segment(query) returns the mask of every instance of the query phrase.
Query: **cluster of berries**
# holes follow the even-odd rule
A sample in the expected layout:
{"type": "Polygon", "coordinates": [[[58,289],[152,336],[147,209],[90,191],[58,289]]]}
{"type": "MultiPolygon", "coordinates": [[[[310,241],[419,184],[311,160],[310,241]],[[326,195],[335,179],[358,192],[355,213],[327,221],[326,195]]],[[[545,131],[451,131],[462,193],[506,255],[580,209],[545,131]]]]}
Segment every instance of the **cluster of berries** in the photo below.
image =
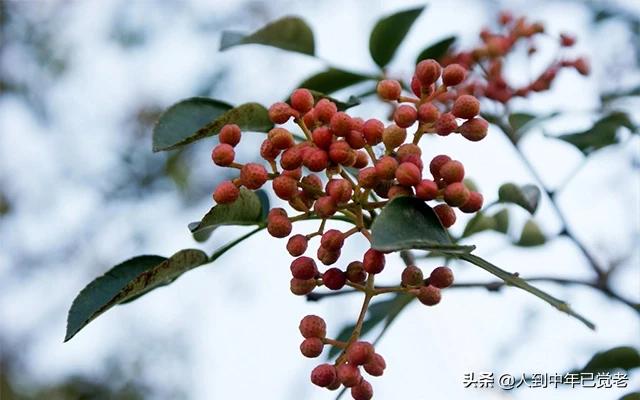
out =
{"type": "MultiPolygon", "coordinates": [[[[514,87],[508,83],[503,74],[504,59],[513,51],[519,43],[523,42],[528,46],[527,53],[532,56],[537,50],[533,37],[546,33],[543,24],[536,22],[528,22],[525,17],[515,18],[510,12],[502,12],[499,16],[500,31],[492,32],[488,29],[483,29],[480,33],[481,44],[472,50],[451,53],[443,59],[443,65],[456,64],[472,69],[477,66],[481,66],[484,74],[481,80],[472,80],[460,89],[468,93],[487,98],[503,103],[507,103],[514,97],[527,97],[530,93],[548,90],[561,68],[573,68],[582,75],[589,75],[590,67],[587,59],[583,57],[571,58],[564,58],[559,54],[541,74],[530,82],[520,87],[514,87]]],[[[569,34],[563,33],[558,38],[559,50],[571,47],[576,43],[575,37],[569,34]]]]}
{"type": "MultiPolygon", "coordinates": [[[[371,240],[369,226],[378,209],[397,196],[412,196],[425,201],[435,201],[434,210],[444,227],[450,227],[456,220],[455,207],[466,213],[473,213],[481,209],[484,197],[463,184],[464,164],[445,155],[433,156],[428,166],[431,177],[423,176],[422,151],[418,144],[422,136],[430,134],[445,136],[456,132],[471,141],[479,141],[487,135],[488,123],[479,117],[480,103],[474,96],[456,90],[465,80],[468,71],[462,65],[452,64],[443,69],[436,60],[424,60],[416,66],[412,87],[415,96],[404,95],[399,81],[381,80],[376,88],[380,98],[395,105],[393,123],[386,125],[378,119],[363,120],[338,110],[337,104],[326,98],[316,99],[308,89],[296,89],[288,102],[275,103],[269,109],[269,117],[277,126],[270,130],[259,151],[266,163],[236,163],[234,147],[241,141],[241,131],[237,125],[225,125],[219,133],[220,143],[211,151],[215,165],[239,169],[239,177],[221,183],[212,195],[218,204],[233,203],[239,196],[241,186],[254,191],[270,181],[275,195],[301,214],[292,216],[282,207],[270,209],[267,218],[267,231],[276,238],[289,238],[286,247],[292,257],[290,290],[297,295],[307,295],[320,286],[337,291],[349,285],[369,297],[389,291],[375,287],[373,278],[385,268],[385,254],[372,248],[343,268],[332,266],[321,272],[315,259],[327,267],[338,262],[345,242],[351,235],[360,234],[371,240]],[[320,219],[320,228],[313,233],[291,235],[293,221],[320,219]],[[324,228],[328,219],[345,218],[355,226],[346,232],[324,228]],[[313,237],[321,238],[314,258],[305,255],[313,237]],[[292,121],[298,126],[304,137],[297,136],[281,125],[292,121]],[[410,140],[407,130],[414,127],[410,140]]],[[[359,326],[345,343],[327,338],[325,321],[316,316],[307,316],[301,321],[300,330],[305,338],[299,349],[307,357],[318,357],[326,344],[343,350],[335,363],[316,366],[311,375],[312,383],[334,390],[342,385],[350,388],[354,399],[371,399],[372,386],[361,375],[360,366],[371,376],[381,376],[385,366],[384,360],[369,343],[359,340],[359,326]]],[[[452,284],[454,275],[448,267],[437,267],[426,280],[417,266],[409,266],[401,274],[400,285],[394,290],[415,295],[423,304],[433,306],[441,300],[440,290],[452,284]]]]}

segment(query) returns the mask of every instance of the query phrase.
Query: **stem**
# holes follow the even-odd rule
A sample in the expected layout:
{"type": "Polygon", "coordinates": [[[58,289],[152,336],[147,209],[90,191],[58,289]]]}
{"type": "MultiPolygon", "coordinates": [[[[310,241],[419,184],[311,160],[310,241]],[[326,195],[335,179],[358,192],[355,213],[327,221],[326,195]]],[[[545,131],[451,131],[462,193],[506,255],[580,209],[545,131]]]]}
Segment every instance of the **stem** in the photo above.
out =
{"type": "Polygon", "coordinates": [[[343,351],[336,361],[335,365],[339,365],[345,361],[346,355],[346,349],[359,338],[367,311],[371,300],[374,295],[374,286],[375,274],[369,274],[366,284],[365,291],[365,295],[359,316],[353,331],[343,351]]]}

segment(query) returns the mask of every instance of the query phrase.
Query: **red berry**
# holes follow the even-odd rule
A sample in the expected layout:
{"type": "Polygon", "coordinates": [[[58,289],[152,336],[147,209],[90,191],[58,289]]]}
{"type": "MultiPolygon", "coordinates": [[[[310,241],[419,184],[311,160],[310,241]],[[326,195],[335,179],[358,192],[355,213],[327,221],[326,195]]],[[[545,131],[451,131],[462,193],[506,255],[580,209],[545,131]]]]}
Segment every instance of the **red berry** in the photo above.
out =
{"type": "Polygon", "coordinates": [[[590,71],[590,67],[589,63],[586,58],[581,57],[577,59],[576,59],[573,64],[574,68],[582,75],[585,76],[589,75],[590,71]]]}
{"type": "Polygon", "coordinates": [[[339,258],[341,254],[341,249],[335,250],[330,250],[321,246],[317,249],[317,259],[325,265],[331,265],[335,263],[339,258]]]}
{"type": "Polygon", "coordinates": [[[349,363],[353,365],[361,365],[365,364],[370,361],[374,353],[374,349],[372,344],[368,342],[364,341],[356,341],[349,346],[346,351],[346,356],[349,363]]]}
{"type": "Polygon", "coordinates": [[[308,246],[308,240],[305,235],[297,234],[291,237],[288,241],[286,248],[290,255],[295,257],[300,256],[305,252],[308,246]]]}
{"type": "Polygon", "coordinates": [[[314,102],[314,98],[311,92],[306,89],[301,88],[295,90],[292,94],[290,99],[291,107],[298,111],[302,114],[306,113],[313,108],[314,102]]]}
{"type": "Polygon", "coordinates": [[[363,134],[367,143],[372,146],[377,144],[381,142],[383,134],[384,128],[384,124],[380,120],[376,119],[369,119],[364,123],[363,128],[363,134]]]}
{"type": "Polygon", "coordinates": [[[443,289],[448,287],[452,285],[454,280],[454,276],[452,270],[445,266],[441,266],[434,269],[431,273],[429,279],[429,284],[437,288],[443,289]]]}
{"type": "Polygon", "coordinates": [[[454,182],[447,186],[444,192],[444,199],[447,204],[453,207],[457,207],[461,206],[467,202],[470,196],[470,192],[462,182],[454,182]]]}
{"type": "Polygon", "coordinates": [[[290,281],[290,291],[295,295],[301,296],[306,295],[310,293],[315,289],[316,285],[316,280],[314,279],[303,280],[292,278],[290,281]]]}
{"type": "Polygon", "coordinates": [[[373,396],[373,389],[370,383],[363,379],[359,384],[351,388],[351,395],[354,400],[370,400],[373,396]]]}
{"type": "Polygon", "coordinates": [[[326,187],[326,191],[329,196],[333,198],[336,203],[344,203],[348,202],[351,198],[353,193],[353,189],[351,185],[347,180],[343,179],[332,179],[328,181],[326,187]]]}
{"type": "Polygon", "coordinates": [[[255,163],[249,163],[244,165],[241,169],[240,174],[240,178],[243,185],[249,189],[255,190],[260,188],[268,179],[268,174],[266,170],[262,165],[255,163]]]}
{"type": "Polygon", "coordinates": [[[282,153],[280,160],[280,164],[283,169],[290,171],[298,169],[302,164],[303,161],[302,156],[302,152],[299,147],[293,147],[289,148],[282,153]]]}
{"type": "Polygon", "coordinates": [[[436,106],[431,103],[425,103],[420,105],[417,112],[417,116],[420,122],[427,123],[432,123],[436,121],[440,117],[440,112],[436,106]]]}
{"type": "Polygon", "coordinates": [[[398,181],[400,185],[407,186],[413,186],[418,185],[421,181],[421,171],[414,163],[404,162],[399,165],[395,172],[395,176],[398,181]]]}
{"type": "Polygon", "coordinates": [[[374,353],[370,361],[364,364],[364,368],[367,373],[372,376],[382,376],[386,367],[386,363],[383,357],[377,353],[374,353]]]}
{"type": "Polygon", "coordinates": [[[413,155],[421,157],[422,153],[420,147],[412,143],[405,143],[398,148],[396,152],[396,156],[399,162],[406,162],[407,158],[413,155]]]}
{"type": "Polygon", "coordinates": [[[278,238],[283,238],[287,236],[291,233],[292,229],[292,225],[287,217],[279,216],[274,216],[268,219],[267,226],[267,230],[271,236],[278,238]]]}
{"type": "Polygon", "coordinates": [[[470,119],[474,117],[479,114],[480,108],[480,104],[477,98],[471,95],[463,94],[456,99],[453,106],[452,110],[452,114],[456,117],[466,119],[470,119]]]}
{"type": "Polygon", "coordinates": [[[280,151],[274,146],[270,140],[266,139],[262,142],[260,150],[260,154],[262,158],[268,161],[273,161],[279,155],[280,151]]]}
{"type": "Polygon", "coordinates": [[[401,275],[401,282],[403,286],[419,286],[423,284],[424,279],[422,270],[416,266],[407,266],[403,271],[401,275]]]}
{"type": "Polygon", "coordinates": [[[576,41],[575,37],[571,35],[564,33],[563,32],[560,36],[560,40],[561,46],[566,47],[570,47],[574,45],[576,41]]]}
{"type": "Polygon", "coordinates": [[[319,149],[313,149],[308,152],[303,158],[303,163],[309,170],[314,172],[318,172],[322,171],[328,167],[329,163],[329,157],[326,151],[319,149]]]}
{"type": "Polygon", "coordinates": [[[211,157],[214,163],[219,166],[229,166],[234,160],[235,156],[235,152],[232,146],[228,144],[221,143],[214,148],[212,152],[211,157]]]}
{"type": "Polygon", "coordinates": [[[299,325],[299,330],[301,334],[304,338],[324,338],[326,335],[326,324],[324,320],[320,317],[316,315],[308,315],[303,317],[299,325]]]}
{"type": "Polygon", "coordinates": [[[282,175],[291,177],[297,181],[302,177],[302,170],[299,166],[298,168],[290,170],[286,170],[282,172],[282,175]]]}
{"type": "Polygon", "coordinates": [[[413,125],[416,121],[418,117],[415,107],[408,105],[400,105],[395,111],[393,115],[393,120],[399,127],[403,128],[407,128],[413,125]]]}
{"type": "Polygon", "coordinates": [[[363,283],[366,279],[366,273],[364,269],[363,263],[359,261],[353,261],[347,266],[346,275],[348,280],[354,283],[363,283]]]}
{"type": "Polygon", "coordinates": [[[323,233],[321,239],[321,246],[329,250],[335,251],[340,250],[343,246],[345,238],[344,234],[338,230],[334,229],[330,229],[323,233]]]}
{"type": "Polygon", "coordinates": [[[322,352],[324,345],[321,339],[313,337],[315,338],[307,338],[302,341],[300,345],[300,350],[302,354],[306,357],[311,358],[315,358],[319,356],[322,352]]]}
{"type": "Polygon", "coordinates": [[[219,139],[220,143],[228,144],[232,146],[236,146],[240,142],[241,138],[241,131],[239,126],[235,124],[227,124],[222,127],[219,134],[219,139]]]}
{"type": "Polygon", "coordinates": [[[419,199],[427,201],[432,200],[436,198],[438,194],[438,186],[434,181],[430,180],[422,180],[415,188],[416,195],[419,199]]]}
{"type": "Polygon", "coordinates": [[[394,149],[398,147],[405,142],[407,134],[406,129],[400,127],[394,124],[391,124],[384,129],[382,139],[384,144],[387,149],[394,149]]]}
{"type": "Polygon", "coordinates": [[[442,67],[440,65],[437,61],[432,59],[428,59],[419,62],[416,67],[415,74],[417,78],[420,82],[422,86],[428,86],[436,82],[440,76],[442,67]]]}
{"type": "Polygon", "coordinates": [[[316,366],[312,371],[311,376],[311,381],[316,385],[322,387],[327,387],[331,385],[337,378],[336,370],[334,366],[330,364],[327,363],[316,366]]]}
{"type": "Polygon", "coordinates": [[[312,279],[316,276],[318,272],[317,267],[315,262],[312,258],[303,256],[293,260],[290,266],[291,273],[294,278],[302,280],[312,279]]]}
{"type": "Polygon", "coordinates": [[[413,75],[411,82],[411,89],[414,94],[418,97],[422,97],[422,86],[416,75],[413,75]]]}
{"type": "Polygon", "coordinates": [[[446,204],[440,204],[433,208],[433,209],[442,224],[446,228],[448,228],[454,224],[456,219],[455,211],[451,207],[446,204]]]}
{"type": "Polygon", "coordinates": [[[317,199],[314,205],[314,210],[317,215],[321,218],[328,218],[334,215],[337,211],[337,206],[334,200],[329,196],[324,196],[317,199]]]}
{"type": "Polygon", "coordinates": [[[395,101],[400,97],[402,89],[400,83],[396,80],[391,80],[385,79],[387,80],[382,80],[378,83],[377,88],[377,92],[380,98],[387,101],[395,101]]]}
{"type": "Polygon", "coordinates": [[[447,183],[462,182],[465,173],[463,164],[456,160],[450,160],[442,165],[439,171],[439,176],[447,183]]]}
{"type": "Polygon", "coordinates": [[[455,116],[451,113],[445,113],[440,115],[440,116],[435,123],[435,128],[438,135],[444,136],[448,135],[453,132],[458,128],[457,122],[455,116]]]}
{"type": "Polygon", "coordinates": [[[337,108],[336,104],[331,101],[327,99],[320,99],[316,105],[314,111],[316,118],[323,123],[328,123],[336,112],[337,112],[337,108]]]}
{"type": "Polygon", "coordinates": [[[341,364],[336,367],[337,372],[337,376],[340,382],[346,387],[351,387],[355,386],[359,384],[362,378],[360,371],[358,367],[350,364],[341,364]]]}
{"type": "Polygon", "coordinates": [[[474,213],[478,211],[482,208],[483,204],[483,195],[478,192],[470,192],[470,195],[467,201],[463,205],[458,208],[465,213],[474,213]]]}
{"type": "Polygon", "coordinates": [[[369,162],[369,158],[368,154],[364,151],[357,151],[356,154],[356,160],[353,166],[353,167],[357,169],[361,169],[367,166],[369,162]]]}
{"type": "Polygon", "coordinates": [[[354,149],[360,149],[364,148],[367,143],[365,139],[364,134],[360,131],[356,130],[352,130],[345,135],[345,139],[350,146],[354,149]]]}
{"type": "Polygon", "coordinates": [[[339,290],[343,288],[346,282],[346,276],[344,272],[338,268],[331,268],[324,272],[323,277],[323,282],[326,287],[331,290],[339,290]]]}
{"type": "Polygon", "coordinates": [[[213,197],[217,204],[226,204],[231,203],[237,200],[240,194],[240,191],[237,186],[230,181],[224,181],[218,185],[214,192],[213,197]]]}
{"type": "Polygon", "coordinates": [[[315,111],[313,108],[307,112],[303,117],[303,121],[305,125],[306,126],[310,129],[313,129],[317,126],[318,122],[316,118],[315,111]]]}
{"type": "Polygon", "coordinates": [[[333,138],[333,134],[329,128],[322,126],[324,127],[319,127],[313,130],[312,135],[312,140],[315,145],[321,149],[328,150],[332,142],[333,138]]]}
{"type": "Polygon", "coordinates": [[[382,180],[377,183],[377,185],[373,188],[375,193],[379,196],[384,198],[388,197],[388,193],[390,189],[393,185],[393,181],[391,180],[382,180]]]}
{"type": "Polygon", "coordinates": [[[361,187],[366,188],[373,188],[379,182],[379,178],[375,167],[367,167],[360,170],[358,174],[358,181],[361,187]]]}
{"type": "Polygon", "coordinates": [[[383,253],[373,249],[368,249],[365,253],[363,257],[363,267],[365,271],[371,274],[375,274],[380,273],[384,269],[385,263],[385,257],[383,253]]]}
{"type": "Polygon", "coordinates": [[[268,133],[268,138],[276,149],[282,150],[287,149],[291,147],[295,144],[292,134],[287,130],[281,127],[277,127],[272,129],[268,133]]]}
{"type": "Polygon", "coordinates": [[[302,178],[301,182],[303,185],[303,191],[311,197],[315,197],[317,193],[322,191],[322,181],[318,176],[314,174],[310,174],[302,178]]]}
{"type": "Polygon", "coordinates": [[[287,176],[282,175],[275,178],[272,182],[272,186],[275,193],[278,197],[284,200],[289,200],[293,198],[298,192],[297,181],[294,179],[287,176]]]}
{"type": "Polygon", "coordinates": [[[440,177],[440,168],[447,162],[451,160],[450,156],[444,155],[439,155],[434,157],[430,163],[429,169],[434,179],[439,179],[440,177]]]}
{"type": "Polygon", "coordinates": [[[488,129],[488,122],[482,118],[476,117],[465,122],[458,128],[458,132],[462,134],[465,138],[471,141],[478,141],[483,139],[487,135],[488,129]]]}
{"type": "Polygon", "coordinates": [[[464,67],[459,64],[450,64],[444,68],[442,75],[443,84],[447,86],[455,86],[463,82],[466,77],[467,71],[464,67]]]}
{"type": "Polygon", "coordinates": [[[331,118],[330,123],[330,127],[333,133],[337,136],[346,136],[351,130],[352,122],[350,116],[344,112],[339,111],[335,113],[331,118]]]}
{"type": "Polygon", "coordinates": [[[377,162],[375,166],[375,170],[378,177],[385,180],[390,179],[394,179],[396,171],[398,167],[398,163],[394,157],[388,156],[382,156],[377,162]]]}
{"type": "Polygon", "coordinates": [[[270,107],[268,111],[269,117],[272,122],[276,124],[284,124],[294,115],[295,111],[287,104],[283,102],[277,102],[270,107]]]}
{"type": "Polygon", "coordinates": [[[387,195],[388,198],[391,199],[401,196],[412,196],[413,194],[411,187],[404,186],[398,185],[392,185],[389,189],[387,195]]]}
{"type": "Polygon", "coordinates": [[[433,306],[439,303],[441,299],[441,295],[440,290],[436,287],[430,285],[428,286],[424,286],[419,289],[417,295],[418,300],[425,305],[429,306],[433,306]]]}
{"type": "Polygon", "coordinates": [[[332,143],[329,148],[329,157],[331,161],[337,164],[348,164],[349,160],[354,155],[354,151],[346,141],[341,140],[332,143]]]}

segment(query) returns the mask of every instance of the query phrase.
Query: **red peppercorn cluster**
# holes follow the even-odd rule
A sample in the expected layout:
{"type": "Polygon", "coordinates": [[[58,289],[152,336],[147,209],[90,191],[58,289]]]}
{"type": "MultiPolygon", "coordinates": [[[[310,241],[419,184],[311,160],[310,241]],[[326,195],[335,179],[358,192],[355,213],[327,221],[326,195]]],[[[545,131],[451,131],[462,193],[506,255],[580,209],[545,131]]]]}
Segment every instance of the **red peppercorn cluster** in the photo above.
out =
{"type": "Polygon", "coordinates": [[[590,71],[589,63],[585,57],[571,58],[561,57],[561,50],[572,46],[577,42],[574,36],[564,33],[558,36],[558,56],[532,81],[520,87],[515,87],[508,83],[503,74],[503,66],[507,57],[514,52],[520,43],[524,43],[528,48],[529,57],[536,53],[535,39],[539,36],[546,35],[544,26],[538,22],[529,22],[525,17],[515,18],[510,12],[501,12],[498,18],[500,27],[495,33],[485,28],[480,33],[481,44],[471,50],[452,53],[443,60],[446,69],[453,65],[460,65],[470,70],[478,66],[482,66],[483,76],[481,80],[471,80],[461,87],[460,91],[505,103],[516,97],[526,97],[533,92],[539,92],[548,90],[560,70],[564,68],[573,68],[582,75],[588,75],[590,71]]]}
{"type": "MultiPolygon", "coordinates": [[[[381,80],[378,85],[378,94],[383,100],[397,103],[392,123],[386,124],[375,118],[367,120],[352,117],[327,98],[316,100],[310,90],[298,89],[293,92],[288,103],[278,101],[269,108],[269,116],[276,126],[269,131],[259,150],[264,163],[240,163],[236,161],[234,148],[240,143],[241,133],[238,125],[225,125],[219,133],[220,143],[212,150],[212,160],[217,166],[239,169],[239,177],[221,183],[215,190],[213,197],[219,204],[232,203],[238,199],[241,186],[254,191],[270,182],[274,193],[299,214],[291,215],[282,207],[271,208],[267,216],[267,232],[277,238],[288,238],[286,249],[294,258],[290,265],[291,276],[290,291],[296,295],[306,295],[321,286],[336,292],[348,286],[372,296],[378,294],[373,278],[385,269],[385,254],[372,248],[367,249],[361,259],[350,261],[344,268],[338,265],[345,242],[354,234],[361,234],[370,240],[369,226],[375,211],[397,196],[413,196],[426,202],[435,201],[434,210],[444,227],[450,227],[457,220],[453,207],[470,214],[482,209],[482,195],[467,188],[463,182],[465,174],[463,163],[443,154],[433,157],[428,166],[430,177],[425,174],[419,142],[424,135],[448,135],[457,132],[473,142],[486,137],[488,123],[479,117],[480,103],[476,97],[454,89],[465,81],[467,70],[460,65],[450,65],[443,69],[436,60],[424,60],[416,66],[412,87],[415,96],[404,95],[400,83],[394,80],[381,80]],[[293,221],[320,219],[319,230],[306,234],[291,234],[293,221]],[[326,228],[327,221],[338,217],[352,222],[355,227],[346,231],[326,228]],[[281,125],[292,121],[296,123],[301,133],[295,134],[281,125]],[[308,254],[310,243],[315,238],[320,239],[315,254],[308,254]]],[[[305,357],[318,357],[326,344],[343,350],[334,364],[321,364],[312,371],[311,379],[314,384],[331,389],[348,386],[354,399],[370,399],[373,394],[371,384],[362,377],[362,371],[371,376],[381,376],[386,364],[370,343],[359,340],[359,327],[346,342],[326,338],[326,323],[318,316],[307,316],[301,321],[300,330],[304,338],[299,349],[305,357]]],[[[439,267],[425,280],[417,266],[403,272],[398,290],[414,295],[425,305],[436,305],[440,300],[440,290],[452,284],[453,275],[448,268],[439,267]]]]}

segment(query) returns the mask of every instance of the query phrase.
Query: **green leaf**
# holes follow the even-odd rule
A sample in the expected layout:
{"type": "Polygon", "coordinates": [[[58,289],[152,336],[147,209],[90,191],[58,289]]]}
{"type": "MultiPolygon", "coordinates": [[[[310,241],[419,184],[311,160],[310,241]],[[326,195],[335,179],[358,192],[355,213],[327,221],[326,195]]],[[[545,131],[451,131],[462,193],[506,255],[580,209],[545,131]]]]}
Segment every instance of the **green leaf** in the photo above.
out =
{"type": "Polygon", "coordinates": [[[74,300],[69,311],[66,331],[65,342],[69,340],[87,324],[112,307],[147,293],[157,287],[168,284],[176,279],[182,274],[207,262],[209,257],[201,250],[187,249],[178,252],[168,259],[160,256],[139,256],[124,262],[114,267],[102,276],[96,279],[83,289],[74,300]]]}
{"type": "Polygon", "coordinates": [[[616,370],[623,370],[628,372],[636,368],[640,368],[640,354],[637,349],[629,346],[620,346],[601,352],[596,353],[579,372],[585,373],[612,372],[616,370]]]}
{"type": "Polygon", "coordinates": [[[369,47],[370,53],[374,61],[380,68],[384,68],[391,60],[413,24],[425,7],[420,7],[399,12],[381,19],[375,25],[371,33],[369,41],[369,47]]]}
{"type": "Polygon", "coordinates": [[[206,125],[220,116],[233,107],[229,104],[213,99],[201,97],[193,97],[181,101],[168,108],[160,117],[153,129],[153,151],[169,150],[177,147],[176,144],[186,139],[206,125]]]}
{"type": "Polygon", "coordinates": [[[580,132],[557,136],[556,138],[569,143],[573,145],[586,155],[588,155],[601,148],[618,143],[617,133],[619,128],[624,127],[633,132],[637,129],[626,113],[620,112],[614,112],[597,121],[591,128],[580,132]]]}
{"type": "Polygon", "coordinates": [[[513,113],[508,116],[508,121],[511,127],[515,131],[519,131],[525,126],[532,121],[536,119],[535,115],[527,113],[513,113]]]}
{"type": "Polygon", "coordinates": [[[612,92],[603,93],[601,96],[601,101],[605,104],[623,97],[640,96],[640,86],[636,86],[627,90],[620,90],[612,92]]]}
{"type": "Polygon", "coordinates": [[[517,246],[530,247],[542,245],[546,242],[546,237],[537,224],[533,219],[529,219],[523,227],[519,241],[515,244],[519,245],[517,246]]]}
{"type": "Polygon", "coordinates": [[[499,202],[512,203],[520,206],[526,210],[531,214],[534,214],[538,206],[540,200],[541,194],[540,190],[537,186],[530,184],[519,186],[513,183],[505,183],[499,189],[499,202]]]}
{"type": "MultiPolygon", "coordinates": [[[[390,299],[376,302],[371,304],[368,310],[367,316],[364,320],[360,334],[361,337],[365,336],[377,326],[386,320],[385,324],[388,326],[397,316],[407,303],[415,297],[403,294],[397,295],[390,299]]],[[[355,324],[348,324],[342,328],[336,338],[339,341],[348,341],[355,327],[355,324]]],[[[329,359],[335,358],[342,350],[337,347],[331,347],[327,357],[329,359]]]]}
{"type": "Polygon", "coordinates": [[[430,59],[441,60],[448,52],[451,46],[456,42],[457,38],[456,36],[449,36],[429,46],[421,51],[416,60],[416,64],[423,60],[430,59]]]}
{"type": "Polygon", "coordinates": [[[505,208],[495,213],[492,217],[496,223],[495,229],[496,231],[504,234],[508,233],[509,225],[509,211],[505,208]]]}
{"type": "Polygon", "coordinates": [[[640,400],[640,392],[631,392],[633,393],[629,393],[620,398],[619,400],[640,400]]]}
{"type": "Polygon", "coordinates": [[[312,30],[304,20],[298,17],[288,16],[272,22],[252,33],[247,35],[242,33],[225,31],[222,35],[220,50],[223,51],[231,47],[246,44],[258,44],[270,46],[290,51],[297,52],[313,56],[315,51],[314,38],[312,30]]]}
{"type": "Polygon", "coordinates": [[[584,317],[576,312],[565,302],[556,298],[537,288],[531,285],[521,278],[516,274],[510,273],[473,254],[455,253],[451,253],[451,255],[469,262],[485,270],[501,279],[509,285],[517,287],[532,294],[548,303],[557,309],[567,314],[576,318],[591,329],[595,330],[595,325],[584,317]]]}
{"type": "Polygon", "coordinates": [[[257,225],[264,221],[265,210],[263,205],[265,200],[252,191],[245,188],[241,188],[239,197],[235,202],[227,204],[218,204],[211,208],[209,212],[202,218],[200,222],[195,222],[188,225],[193,235],[198,235],[201,237],[206,237],[203,235],[210,235],[213,230],[221,226],[228,225],[257,225]]]}
{"type": "Polygon", "coordinates": [[[481,212],[477,212],[474,217],[469,220],[463,232],[462,237],[465,238],[477,233],[488,230],[496,230],[496,222],[494,218],[490,216],[488,216],[481,212]]]}
{"type": "Polygon", "coordinates": [[[356,84],[368,80],[375,80],[375,77],[352,72],[334,68],[330,68],[308,78],[297,86],[300,87],[315,91],[329,94],[356,84]]]}
{"type": "MultiPolygon", "coordinates": [[[[156,145],[156,132],[160,122],[154,130],[154,151],[170,150],[219,133],[223,126],[227,124],[237,124],[243,131],[265,132],[269,131],[274,125],[269,118],[267,109],[263,106],[257,103],[246,103],[228,110],[210,122],[185,136],[183,135],[176,141],[174,141],[170,144],[165,141],[161,144],[156,145]]],[[[166,132],[163,126],[162,132],[166,132]]]]}
{"type": "Polygon", "coordinates": [[[413,249],[432,250],[447,250],[453,252],[468,252],[474,248],[470,246],[459,246],[454,244],[433,210],[423,201],[416,198],[403,196],[391,200],[382,210],[371,226],[372,236],[372,247],[381,251],[393,251],[413,249]]]}

